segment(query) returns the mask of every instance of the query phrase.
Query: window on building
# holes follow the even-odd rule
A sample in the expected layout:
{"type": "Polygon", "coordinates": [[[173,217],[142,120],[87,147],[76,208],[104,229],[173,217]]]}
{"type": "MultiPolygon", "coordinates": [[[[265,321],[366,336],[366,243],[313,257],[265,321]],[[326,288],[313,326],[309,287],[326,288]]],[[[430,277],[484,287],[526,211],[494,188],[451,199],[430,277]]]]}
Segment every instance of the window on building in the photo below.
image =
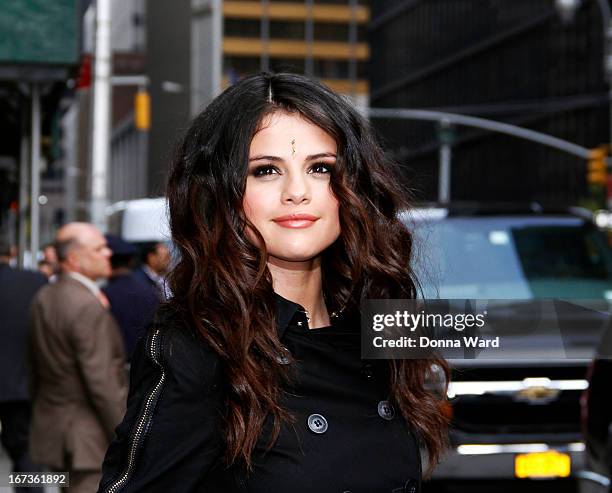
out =
{"type": "Polygon", "coordinates": [[[283,72],[298,73],[303,74],[305,71],[305,63],[303,59],[292,59],[274,58],[270,58],[270,70],[277,72],[283,72]]]}
{"type": "Polygon", "coordinates": [[[357,41],[360,42],[367,42],[367,25],[365,24],[358,24],[357,27],[357,41]]]}
{"type": "Polygon", "coordinates": [[[281,39],[304,40],[305,34],[305,22],[278,21],[270,21],[270,39],[281,39]]]}
{"type": "Polygon", "coordinates": [[[224,21],[224,35],[228,37],[240,37],[259,38],[261,33],[261,21],[257,19],[240,19],[226,18],[224,21]]]}
{"type": "MultiPolygon", "coordinates": [[[[313,0],[315,5],[316,4],[323,4],[330,5],[328,4],[339,5],[351,5],[352,2],[349,0],[313,0]]],[[[363,6],[367,6],[370,4],[370,0],[357,0],[356,4],[363,6]]]]}
{"type": "MultiPolygon", "coordinates": [[[[345,60],[314,60],[313,66],[314,70],[314,76],[323,79],[346,79],[350,78],[350,66],[349,61],[345,60]]],[[[367,62],[358,61],[356,68],[356,79],[367,79],[367,62]]]]}
{"type": "Polygon", "coordinates": [[[223,62],[223,71],[224,77],[227,77],[230,83],[234,83],[246,76],[260,72],[260,57],[225,56],[223,62]]]}
{"type": "Polygon", "coordinates": [[[360,79],[367,79],[368,77],[368,63],[364,61],[358,61],[357,64],[357,78],[360,79]]]}
{"type": "Polygon", "coordinates": [[[314,37],[315,41],[331,41],[348,42],[349,38],[349,28],[348,24],[328,23],[314,23],[314,37]]]}
{"type": "MultiPolygon", "coordinates": [[[[349,33],[350,26],[346,23],[323,23],[319,22],[314,24],[314,37],[315,41],[323,41],[348,42],[350,34],[349,33]]],[[[362,24],[357,24],[357,42],[365,42],[367,34],[367,27],[362,24]]]]}
{"type": "Polygon", "coordinates": [[[323,79],[345,79],[349,77],[349,63],[345,60],[324,60],[316,59],[313,64],[314,66],[314,76],[323,79]]]}

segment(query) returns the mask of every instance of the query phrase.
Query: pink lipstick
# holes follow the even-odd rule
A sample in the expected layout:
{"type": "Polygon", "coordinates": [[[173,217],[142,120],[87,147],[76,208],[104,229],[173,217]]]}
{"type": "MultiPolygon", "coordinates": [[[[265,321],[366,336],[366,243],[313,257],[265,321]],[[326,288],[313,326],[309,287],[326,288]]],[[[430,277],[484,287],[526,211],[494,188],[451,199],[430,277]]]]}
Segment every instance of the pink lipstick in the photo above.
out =
{"type": "Polygon", "coordinates": [[[281,227],[297,229],[310,227],[320,218],[309,214],[299,213],[291,214],[278,217],[272,220],[276,223],[281,227]]]}

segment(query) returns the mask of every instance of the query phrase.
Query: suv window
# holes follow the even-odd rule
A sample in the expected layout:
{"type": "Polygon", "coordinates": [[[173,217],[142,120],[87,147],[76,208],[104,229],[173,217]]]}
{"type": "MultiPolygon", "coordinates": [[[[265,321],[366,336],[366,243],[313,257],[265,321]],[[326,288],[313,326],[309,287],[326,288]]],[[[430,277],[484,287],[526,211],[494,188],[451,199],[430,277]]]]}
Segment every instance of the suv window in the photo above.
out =
{"type": "Polygon", "coordinates": [[[612,299],[612,253],[602,233],[580,219],[552,217],[485,217],[452,217],[440,220],[415,222],[415,268],[426,297],[457,298],[523,299],[534,298],[581,298],[612,299]]]}

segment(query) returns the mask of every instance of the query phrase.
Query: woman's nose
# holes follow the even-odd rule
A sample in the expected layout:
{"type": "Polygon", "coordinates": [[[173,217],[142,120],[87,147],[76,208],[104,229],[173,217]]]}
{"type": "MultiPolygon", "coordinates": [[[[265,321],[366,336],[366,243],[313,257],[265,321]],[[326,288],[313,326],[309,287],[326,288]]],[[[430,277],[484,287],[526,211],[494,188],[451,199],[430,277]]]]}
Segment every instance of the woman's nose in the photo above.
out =
{"type": "Polygon", "coordinates": [[[310,199],[310,192],[306,177],[299,175],[295,175],[287,177],[283,187],[281,199],[284,202],[301,203],[310,199]]]}

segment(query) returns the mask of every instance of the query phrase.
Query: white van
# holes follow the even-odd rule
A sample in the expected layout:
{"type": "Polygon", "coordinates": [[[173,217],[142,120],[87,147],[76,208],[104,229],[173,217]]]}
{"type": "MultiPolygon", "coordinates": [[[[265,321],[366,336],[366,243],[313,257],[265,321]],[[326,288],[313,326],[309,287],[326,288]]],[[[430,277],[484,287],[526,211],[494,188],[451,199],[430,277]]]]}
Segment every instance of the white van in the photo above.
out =
{"type": "Polygon", "coordinates": [[[168,204],[167,199],[163,197],[155,198],[131,200],[116,202],[107,208],[108,226],[108,232],[116,235],[131,243],[162,242],[169,242],[171,238],[169,223],[168,204]]]}

